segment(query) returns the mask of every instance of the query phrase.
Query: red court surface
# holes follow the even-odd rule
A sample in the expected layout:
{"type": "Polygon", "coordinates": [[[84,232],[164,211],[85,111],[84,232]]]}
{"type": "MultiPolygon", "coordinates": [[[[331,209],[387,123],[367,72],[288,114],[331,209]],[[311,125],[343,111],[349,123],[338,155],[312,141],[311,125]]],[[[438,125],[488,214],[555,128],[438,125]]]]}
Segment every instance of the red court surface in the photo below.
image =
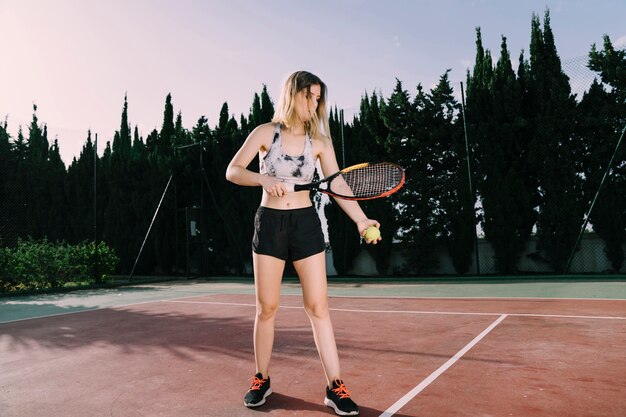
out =
{"type": "MultiPolygon", "coordinates": [[[[332,297],[330,301],[344,379],[364,416],[612,416],[626,416],[626,300],[369,298],[332,297]]],[[[4,417],[65,416],[225,416],[327,416],[335,414],[323,404],[325,379],[300,296],[284,295],[277,320],[274,355],[270,374],[274,392],[264,406],[254,410],[243,407],[242,399],[254,370],[252,342],[254,295],[205,295],[9,322],[0,325],[0,415],[4,417]]]]}

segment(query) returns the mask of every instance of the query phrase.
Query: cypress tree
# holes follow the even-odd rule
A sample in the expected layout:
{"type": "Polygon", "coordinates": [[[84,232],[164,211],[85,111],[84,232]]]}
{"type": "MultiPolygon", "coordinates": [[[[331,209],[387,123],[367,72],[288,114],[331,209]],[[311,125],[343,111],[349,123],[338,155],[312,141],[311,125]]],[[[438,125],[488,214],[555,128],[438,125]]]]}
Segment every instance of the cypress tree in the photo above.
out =
{"type": "Polygon", "coordinates": [[[603,50],[599,51],[594,43],[589,54],[589,68],[599,73],[602,81],[612,87],[611,96],[614,100],[622,124],[626,118],[626,49],[615,49],[608,35],[605,35],[603,41],[603,50]]]}
{"type": "Polygon", "coordinates": [[[191,137],[190,133],[187,129],[183,127],[182,118],[182,113],[180,110],[176,117],[175,128],[175,141],[174,145],[177,146],[187,145],[191,143],[191,137]]]}
{"type": "Polygon", "coordinates": [[[8,132],[8,121],[5,116],[5,120],[0,124],[0,156],[3,162],[7,160],[9,156],[12,149],[10,141],[10,136],[8,132]]]}
{"type": "MultiPolygon", "coordinates": [[[[350,154],[353,159],[348,165],[365,161],[375,162],[388,161],[388,157],[386,147],[389,136],[389,129],[385,126],[382,114],[382,109],[385,105],[384,99],[374,92],[369,100],[369,104],[362,107],[361,117],[363,124],[360,133],[350,138],[352,150],[350,154]]],[[[384,274],[388,272],[390,265],[392,244],[397,231],[397,226],[395,216],[395,196],[382,199],[363,201],[361,204],[368,217],[378,220],[381,225],[381,231],[382,241],[375,245],[362,244],[375,260],[378,273],[384,274]]],[[[354,234],[354,229],[350,230],[353,226],[348,218],[348,234],[354,234]]]]}
{"type": "Polygon", "coordinates": [[[162,148],[158,153],[164,157],[171,156],[172,148],[176,141],[176,130],[174,122],[174,113],[171,94],[167,93],[162,126],[159,136],[159,144],[162,148]]]}
{"type": "MultiPolygon", "coordinates": [[[[615,150],[618,139],[626,126],[626,50],[615,49],[608,35],[604,35],[603,50],[600,50],[593,44],[589,56],[589,68],[599,73],[602,81],[610,87],[608,92],[596,81],[580,103],[579,119],[583,122],[581,127],[585,143],[590,144],[587,175],[589,199],[593,197],[598,189],[601,178],[615,150]]],[[[626,238],[626,145],[621,143],[595,206],[589,217],[593,228],[604,241],[607,255],[611,263],[613,271],[618,271],[622,268],[624,260],[623,244],[626,238]]]]}
{"type": "Polygon", "coordinates": [[[29,190],[28,174],[29,170],[29,148],[27,140],[24,136],[21,125],[18,129],[17,137],[13,145],[13,157],[14,169],[7,178],[13,180],[7,183],[11,191],[9,203],[13,211],[13,222],[16,233],[11,237],[10,244],[13,245],[17,243],[17,238],[21,237],[23,238],[28,236],[27,223],[32,217],[32,210],[29,204],[29,192],[24,192],[24,190],[29,190]]]}
{"type": "Polygon", "coordinates": [[[17,163],[15,156],[15,152],[10,140],[11,138],[8,132],[8,124],[7,117],[0,125],[0,213],[3,213],[0,217],[0,247],[12,246],[17,235],[14,228],[16,211],[14,186],[14,177],[17,163]]]}
{"type": "Polygon", "coordinates": [[[406,263],[402,272],[407,273],[426,274],[438,266],[437,253],[432,249],[437,246],[436,214],[435,210],[438,203],[438,197],[434,188],[432,144],[428,135],[429,126],[426,114],[426,110],[429,100],[422,87],[418,84],[417,93],[412,103],[408,92],[403,87],[401,81],[397,80],[394,90],[382,109],[382,116],[386,126],[389,130],[386,146],[390,156],[406,169],[406,182],[403,191],[396,196],[398,216],[398,236],[402,242],[402,250],[406,263]]]}
{"type": "Polygon", "coordinates": [[[104,240],[113,248],[120,258],[118,272],[126,273],[130,271],[141,244],[143,234],[136,232],[138,221],[144,224],[147,216],[145,211],[138,219],[136,208],[136,200],[137,196],[135,192],[134,175],[131,164],[132,158],[132,147],[130,131],[130,126],[128,122],[128,104],[127,98],[125,94],[120,130],[115,132],[112,146],[110,151],[108,143],[104,158],[109,164],[105,167],[108,191],[108,196],[104,216],[104,240]]]}
{"type": "Polygon", "coordinates": [[[446,246],[456,272],[462,274],[468,272],[471,262],[475,232],[472,198],[470,194],[466,168],[465,147],[463,137],[462,124],[456,120],[460,107],[455,98],[448,77],[449,70],[440,77],[438,85],[428,94],[424,111],[427,118],[430,153],[431,174],[433,182],[432,190],[435,197],[436,233],[441,243],[446,246]]]}
{"type": "Polygon", "coordinates": [[[140,161],[146,161],[148,157],[148,150],[146,145],[143,141],[139,134],[138,128],[139,127],[135,126],[133,134],[132,149],[132,160],[134,164],[140,161]]]}
{"type": "MultiPolygon", "coordinates": [[[[596,194],[607,166],[615,150],[616,142],[615,121],[616,117],[614,104],[610,93],[605,90],[602,85],[595,81],[579,103],[578,114],[577,132],[587,146],[584,163],[586,201],[591,201],[596,194]]],[[[624,261],[624,255],[622,247],[626,239],[626,168],[626,152],[622,146],[617,154],[610,173],[605,180],[598,198],[590,215],[590,220],[594,230],[603,240],[605,244],[605,252],[611,264],[613,272],[620,271],[624,261]]]]}
{"type": "Polygon", "coordinates": [[[266,123],[271,121],[275,112],[274,105],[268,93],[267,89],[267,85],[264,84],[263,87],[260,98],[261,100],[261,106],[260,123],[266,123]]]}
{"type": "MultiPolygon", "coordinates": [[[[247,127],[252,130],[257,126],[271,121],[274,114],[274,105],[268,93],[266,85],[264,83],[260,96],[255,92],[251,109],[248,119],[247,127]]],[[[242,122],[242,129],[244,127],[242,122]]]]}
{"type": "Polygon", "coordinates": [[[66,189],[67,173],[65,165],[61,158],[57,139],[55,139],[48,153],[48,160],[46,164],[46,168],[47,176],[46,181],[47,185],[46,196],[46,202],[49,206],[49,210],[45,218],[46,228],[48,232],[48,237],[52,240],[64,240],[67,230],[67,226],[71,219],[68,215],[68,209],[66,189]]]}
{"type": "Polygon", "coordinates": [[[248,119],[250,122],[252,128],[254,128],[262,123],[261,106],[261,101],[259,95],[255,92],[252,105],[250,115],[248,119]]]}
{"type": "MultiPolygon", "coordinates": [[[[333,265],[339,275],[345,275],[352,270],[356,258],[360,250],[360,238],[352,222],[345,214],[334,199],[330,198],[324,208],[324,216],[327,222],[329,243],[332,249],[333,265]]],[[[334,113],[331,109],[329,124],[334,147],[335,155],[339,165],[343,165],[343,156],[346,161],[345,165],[349,166],[358,162],[364,162],[361,158],[363,151],[362,147],[372,138],[363,140],[363,135],[368,135],[364,127],[356,117],[351,130],[347,130],[344,125],[344,138],[345,150],[340,144],[342,128],[336,107],[334,113]]],[[[362,121],[370,110],[369,98],[366,93],[361,99],[360,118],[362,121]]],[[[365,211],[369,216],[375,216],[365,211]]],[[[333,173],[323,173],[328,175],[333,173]]]]}
{"type": "Polygon", "coordinates": [[[117,159],[116,163],[125,164],[130,160],[130,153],[132,146],[130,131],[130,126],[128,122],[128,106],[127,95],[125,95],[123,109],[121,117],[121,121],[120,130],[115,133],[113,142],[112,151],[115,156],[114,159],[117,159]]]}
{"type": "Polygon", "coordinates": [[[545,12],[543,32],[537,15],[533,15],[531,31],[529,87],[532,91],[534,115],[533,128],[533,138],[539,187],[542,200],[537,223],[538,251],[547,261],[554,271],[560,272],[564,270],[582,224],[584,207],[582,185],[577,158],[580,158],[581,148],[573,133],[575,101],[570,89],[568,77],[563,73],[554,42],[554,38],[550,25],[549,11],[545,12]]]}
{"type": "MultiPolygon", "coordinates": [[[[240,187],[226,181],[224,175],[228,164],[245,139],[242,132],[233,116],[228,114],[228,104],[224,103],[221,109],[219,123],[209,139],[206,155],[207,159],[208,175],[204,185],[208,191],[206,211],[208,215],[208,220],[212,226],[212,231],[210,245],[215,262],[212,263],[213,273],[243,273],[246,263],[250,262],[249,247],[255,210],[259,201],[259,187],[240,187]]],[[[248,168],[258,172],[258,166],[255,158],[248,168]]]]}
{"type": "Polygon", "coordinates": [[[221,108],[219,118],[218,125],[215,130],[217,131],[215,132],[220,132],[225,130],[230,117],[228,103],[224,102],[221,108]]]}
{"type": "MultiPolygon", "coordinates": [[[[484,213],[483,225],[486,239],[490,242],[494,250],[496,267],[501,273],[510,274],[516,272],[520,256],[530,236],[535,220],[534,206],[536,198],[533,197],[536,189],[533,178],[527,170],[530,146],[523,129],[527,122],[523,114],[523,93],[522,88],[512,68],[505,37],[503,37],[500,57],[488,83],[489,102],[486,107],[492,112],[482,116],[478,146],[481,157],[479,167],[480,177],[479,187],[484,213]]],[[[481,65],[491,65],[483,61],[481,65]]]]}
{"type": "Polygon", "coordinates": [[[46,229],[46,218],[49,208],[46,203],[47,186],[46,181],[47,177],[46,168],[49,144],[47,138],[47,131],[40,126],[36,112],[38,107],[34,104],[32,121],[29,127],[29,134],[27,144],[28,154],[25,169],[21,174],[25,180],[26,200],[26,210],[28,218],[25,229],[27,235],[35,239],[40,239],[46,237],[48,233],[46,229]]]}
{"type": "MultiPolygon", "coordinates": [[[[150,156],[147,168],[153,174],[149,176],[151,182],[149,197],[144,204],[151,209],[147,212],[154,213],[156,209],[174,168],[174,146],[183,141],[185,137],[182,126],[182,113],[178,114],[175,121],[171,94],[167,94],[165,102],[163,121],[159,134],[155,151],[150,156]]],[[[158,216],[151,231],[150,248],[156,267],[157,272],[170,274],[174,265],[175,253],[172,249],[175,241],[175,200],[172,189],[168,189],[168,193],[165,197],[159,210],[158,216]]],[[[144,261],[149,266],[150,257],[144,261]]],[[[149,224],[146,225],[146,231],[149,224]]]]}
{"type": "Polygon", "coordinates": [[[243,135],[247,137],[247,136],[252,130],[251,126],[248,121],[246,117],[242,114],[240,116],[240,120],[239,125],[243,135]]]}
{"type": "Polygon", "coordinates": [[[79,155],[78,159],[74,158],[68,169],[67,176],[67,183],[68,209],[69,217],[74,220],[68,223],[69,229],[67,232],[67,241],[74,244],[87,239],[93,239],[93,222],[94,218],[93,207],[93,192],[94,152],[91,131],[88,131],[87,138],[79,155]]]}

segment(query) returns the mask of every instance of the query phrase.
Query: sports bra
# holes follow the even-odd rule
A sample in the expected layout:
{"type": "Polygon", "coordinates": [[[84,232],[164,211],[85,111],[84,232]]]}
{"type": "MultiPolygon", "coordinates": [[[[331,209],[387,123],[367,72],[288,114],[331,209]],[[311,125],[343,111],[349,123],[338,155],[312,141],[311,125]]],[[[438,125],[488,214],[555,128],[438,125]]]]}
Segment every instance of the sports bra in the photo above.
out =
{"type": "Polygon", "coordinates": [[[274,131],[273,141],[265,155],[259,154],[259,173],[271,176],[289,183],[300,184],[306,184],[312,182],[315,170],[315,161],[312,151],[312,140],[309,134],[306,133],[304,149],[302,154],[294,156],[285,153],[282,147],[281,136],[281,125],[277,124],[274,131]]]}

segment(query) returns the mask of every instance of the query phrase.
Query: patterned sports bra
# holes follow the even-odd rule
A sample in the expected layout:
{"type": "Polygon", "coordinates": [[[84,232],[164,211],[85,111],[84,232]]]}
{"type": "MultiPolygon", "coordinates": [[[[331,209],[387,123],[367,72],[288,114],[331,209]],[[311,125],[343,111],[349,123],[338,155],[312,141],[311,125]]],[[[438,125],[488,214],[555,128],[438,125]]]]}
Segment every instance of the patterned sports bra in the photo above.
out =
{"type": "Polygon", "coordinates": [[[305,184],[309,183],[313,180],[315,169],[315,161],[312,151],[312,139],[308,133],[305,137],[305,142],[304,149],[301,155],[294,156],[286,154],[282,148],[281,135],[281,125],[277,124],[274,131],[273,141],[265,155],[259,154],[260,167],[259,172],[271,176],[289,183],[300,184],[305,184]]]}

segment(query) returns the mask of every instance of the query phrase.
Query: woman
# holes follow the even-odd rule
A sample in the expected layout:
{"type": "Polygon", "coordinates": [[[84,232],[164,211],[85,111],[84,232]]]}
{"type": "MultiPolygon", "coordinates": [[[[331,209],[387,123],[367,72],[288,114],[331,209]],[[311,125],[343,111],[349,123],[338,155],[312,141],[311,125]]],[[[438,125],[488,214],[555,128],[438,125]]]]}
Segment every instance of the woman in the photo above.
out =
{"type": "MultiPolygon", "coordinates": [[[[263,404],[272,392],[268,373],[273,346],[275,317],[279,306],[281,282],[286,260],[292,261],[301,282],[305,310],[311,322],[315,341],[327,380],[325,404],[333,408],[338,415],[357,415],[359,411],[341,379],[337,349],[328,307],[325,255],[325,245],[319,218],[307,191],[289,192],[286,183],[311,183],[315,169],[315,164],[318,159],[324,175],[329,175],[339,170],[329,131],[326,103],[326,85],[316,76],[306,71],[298,71],[289,76],[284,85],[272,122],[259,126],[251,133],[227,167],[226,179],[241,186],[261,186],[263,190],[261,204],[255,216],[255,227],[252,245],[257,309],[254,330],[254,348],[257,374],[252,378],[252,384],[244,399],[244,405],[254,408],[263,404]],[[260,172],[256,173],[246,169],[258,152],[260,160],[260,172]]],[[[355,223],[361,237],[369,226],[380,226],[378,222],[367,218],[356,201],[337,200],[338,204],[355,223]]]]}

